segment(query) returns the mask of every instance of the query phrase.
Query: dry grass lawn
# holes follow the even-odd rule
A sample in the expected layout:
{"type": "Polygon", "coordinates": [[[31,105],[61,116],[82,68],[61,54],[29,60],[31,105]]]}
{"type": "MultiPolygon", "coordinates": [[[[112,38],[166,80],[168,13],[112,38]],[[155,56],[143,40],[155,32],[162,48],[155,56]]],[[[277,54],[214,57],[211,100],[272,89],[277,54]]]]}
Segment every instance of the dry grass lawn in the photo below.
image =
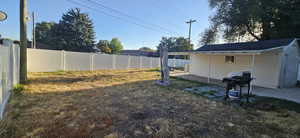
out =
{"type": "Polygon", "coordinates": [[[129,70],[127,71],[106,71],[82,72],[31,73],[29,76],[29,83],[25,86],[25,90],[21,92],[14,92],[9,102],[6,114],[4,120],[0,122],[0,136],[5,138],[14,137],[18,138],[23,137],[58,138],[85,138],[92,137],[99,138],[103,137],[107,138],[124,137],[132,138],[159,137],[165,138],[172,137],[216,137],[220,138],[225,137],[260,137],[264,138],[283,137],[300,137],[300,114],[296,112],[285,109],[275,110],[267,110],[252,108],[247,109],[238,107],[231,106],[225,103],[213,101],[205,98],[182,91],[183,88],[202,85],[198,83],[176,79],[172,79],[172,85],[169,87],[162,87],[155,84],[154,80],[158,79],[159,73],[152,70],[129,70]]]}

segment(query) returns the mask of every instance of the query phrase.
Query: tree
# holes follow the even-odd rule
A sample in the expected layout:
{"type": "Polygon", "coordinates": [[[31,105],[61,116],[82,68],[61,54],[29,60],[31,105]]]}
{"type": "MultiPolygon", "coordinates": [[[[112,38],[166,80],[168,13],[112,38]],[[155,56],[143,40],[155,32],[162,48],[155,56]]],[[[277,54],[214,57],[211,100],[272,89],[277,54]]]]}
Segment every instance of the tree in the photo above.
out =
{"type": "Polygon", "coordinates": [[[26,17],[27,9],[27,0],[20,0],[20,82],[21,84],[25,84],[27,80],[27,27],[26,23],[27,21],[26,17]]]}
{"type": "MultiPolygon", "coordinates": [[[[159,54],[160,52],[160,47],[165,46],[169,47],[168,48],[168,51],[171,52],[181,52],[186,51],[193,50],[193,45],[189,43],[189,40],[184,38],[185,37],[162,37],[162,38],[158,47],[157,46],[158,52],[159,54]]],[[[177,57],[186,59],[188,57],[184,56],[175,56],[177,57]]]]}
{"type": "Polygon", "coordinates": [[[217,32],[218,34],[216,26],[212,26],[208,29],[204,29],[206,30],[201,34],[201,38],[199,42],[200,42],[201,45],[205,45],[215,43],[217,39],[217,34],[218,36],[217,32]]]}
{"type": "Polygon", "coordinates": [[[152,48],[146,47],[142,47],[138,50],[142,51],[151,52],[155,50],[150,49],[152,48]]]}
{"type": "Polygon", "coordinates": [[[42,23],[37,23],[36,26],[36,40],[40,42],[41,43],[47,44],[51,44],[51,43],[55,36],[55,34],[53,34],[53,29],[55,25],[58,25],[54,22],[40,22],[42,23]]]}
{"type": "Polygon", "coordinates": [[[264,40],[281,38],[300,37],[300,19],[299,12],[300,0],[209,0],[210,7],[216,11],[215,15],[211,16],[211,25],[210,29],[205,31],[203,36],[201,42],[210,42],[204,40],[214,40],[217,33],[222,33],[224,38],[229,41],[235,41],[240,38],[242,38],[245,40],[264,40]]]}
{"type": "Polygon", "coordinates": [[[189,43],[190,42],[186,39],[182,37],[162,37],[162,38],[159,45],[157,49],[159,50],[159,46],[160,47],[164,45],[166,45],[168,47],[168,51],[171,52],[180,52],[184,51],[193,50],[193,45],[189,43]]]}
{"type": "Polygon", "coordinates": [[[110,48],[112,52],[110,53],[114,54],[118,53],[123,50],[123,46],[121,42],[118,38],[113,38],[110,43],[110,48]]]}
{"type": "Polygon", "coordinates": [[[58,25],[54,30],[56,34],[56,40],[55,42],[62,47],[62,50],[73,51],[86,52],[90,52],[94,51],[95,41],[95,34],[92,21],[89,17],[88,14],[82,13],[81,13],[80,9],[76,8],[77,9],[72,9],[67,12],[67,13],[63,15],[58,25]]]}
{"type": "Polygon", "coordinates": [[[111,54],[112,52],[111,48],[110,47],[110,42],[107,40],[100,40],[97,45],[96,47],[99,49],[100,49],[100,51],[107,54],[111,54]]]}

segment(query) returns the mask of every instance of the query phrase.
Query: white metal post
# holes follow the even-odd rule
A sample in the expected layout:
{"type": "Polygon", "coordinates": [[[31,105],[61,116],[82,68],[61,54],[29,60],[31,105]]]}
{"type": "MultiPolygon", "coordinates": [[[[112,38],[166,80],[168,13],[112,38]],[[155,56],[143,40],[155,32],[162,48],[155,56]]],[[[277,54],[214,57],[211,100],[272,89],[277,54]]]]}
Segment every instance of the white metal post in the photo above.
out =
{"type": "MultiPolygon", "coordinates": [[[[252,57],[251,70],[251,77],[254,78],[255,77],[254,73],[255,69],[254,70],[255,64],[255,54],[253,54],[252,57]]],[[[251,85],[250,90],[251,93],[253,90],[253,82],[255,81],[254,79],[250,85],[251,85]]]]}

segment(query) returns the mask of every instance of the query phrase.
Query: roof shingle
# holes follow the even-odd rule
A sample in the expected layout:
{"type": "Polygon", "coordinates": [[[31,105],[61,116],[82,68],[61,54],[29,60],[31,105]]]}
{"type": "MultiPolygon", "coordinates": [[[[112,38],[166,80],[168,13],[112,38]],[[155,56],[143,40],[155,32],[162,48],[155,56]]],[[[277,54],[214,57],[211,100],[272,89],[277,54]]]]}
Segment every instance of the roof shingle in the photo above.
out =
{"type": "Polygon", "coordinates": [[[280,47],[289,45],[294,39],[280,39],[278,40],[266,40],[254,42],[233,43],[219,44],[205,45],[196,50],[197,51],[233,51],[258,50],[263,50],[267,49],[280,47]]]}

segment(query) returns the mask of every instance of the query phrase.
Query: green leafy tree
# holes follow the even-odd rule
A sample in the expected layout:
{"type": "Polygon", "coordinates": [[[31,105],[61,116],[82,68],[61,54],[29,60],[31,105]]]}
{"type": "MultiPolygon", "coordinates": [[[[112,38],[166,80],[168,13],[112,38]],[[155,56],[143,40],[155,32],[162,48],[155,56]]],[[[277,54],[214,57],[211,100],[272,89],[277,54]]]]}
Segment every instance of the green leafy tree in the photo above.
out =
{"type": "Polygon", "coordinates": [[[112,52],[111,48],[110,47],[110,42],[107,40],[100,40],[97,45],[97,48],[101,50],[100,51],[107,54],[111,54],[112,52]]]}
{"type": "Polygon", "coordinates": [[[116,54],[123,50],[123,46],[121,42],[118,38],[113,38],[110,43],[110,47],[112,52],[110,53],[115,54],[116,54]]]}
{"type": "Polygon", "coordinates": [[[300,37],[300,15],[299,17],[300,9],[299,11],[300,4],[299,0],[208,0],[211,8],[217,12],[211,17],[211,27],[203,33],[204,35],[200,41],[204,43],[209,42],[213,42],[218,33],[224,34],[222,37],[229,41],[235,41],[240,38],[242,38],[245,40],[264,40],[282,38],[300,37]]]}
{"type": "Polygon", "coordinates": [[[76,8],[77,9],[72,9],[62,16],[62,18],[59,23],[57,28],[53,29],[56,35],[56,40],[57,44],[61,46],[63,51],[64,50],[71,51],[88,52],[92,52],[96,49],[94,49],[95,43],[95,34],[93,25],[92,21],[87,14],[81,12],[80,9],[76,8]]]}
{"type": "Polygon", "coordinates": [[[157,48],[159,51],[159,47],[165,45],[168,47],[168,51],[171,52],[179,52],[193,50],[193,45],[189,43],[190,42],[186,39],[182,37],[162,37],[162,38],[160,42],[158,47],[157,48]]]}
{"type": "Polygon", "coordinates": [[[57,25],[55,22],[40,22],[42,23],[37,23],[36,26],[36,40],[41,43],[47,44],[51,44],[52,41],[55,36],[52,31],[54,26],[57,25]]]}
{"type": "MultiPolygon", "coordinates": [[[[189,40],[184,38],[185,37],[162,37],[161,41],[160,42],[158,47],[156,48],[158,49],[157,52],[160,53],[160,47],[164,45],[166,45],[168,47],[168,51],[171,52],[180,52],[193,50],[193,45],[189,43],[189,40]]],[[[188,57],[182,56],[177,56],[180,58],[186,58],[188,57]]]]}

